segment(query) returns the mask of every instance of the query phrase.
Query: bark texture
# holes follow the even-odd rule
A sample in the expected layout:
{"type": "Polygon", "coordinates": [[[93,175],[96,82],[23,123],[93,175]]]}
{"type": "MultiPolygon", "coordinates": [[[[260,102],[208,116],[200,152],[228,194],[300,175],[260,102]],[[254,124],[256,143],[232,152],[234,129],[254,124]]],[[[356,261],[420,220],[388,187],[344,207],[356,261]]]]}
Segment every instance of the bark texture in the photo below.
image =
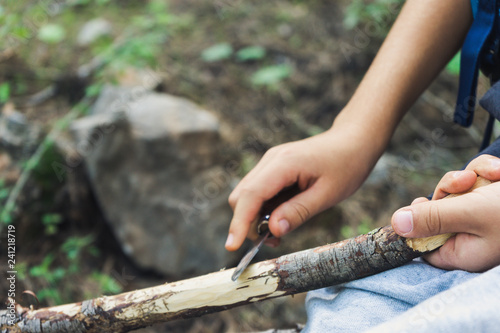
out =
{"type": "Polygon", "coordinates": [[[183,318],[197,317],[202,315],[272,298],[303,292],[357,279],[403,265],[422,254],[408,246],[405,238],[399,236],[388,226],[361,236],[335,243],[286,255],[279,258],[253,264],[246,269],[237,281],[233,282],[231,278],[234,269],[225,270],[190,279],[112,296],[106,296],[77,303],[36,310],[31,310],[18,306],[14,314],[5,310],[0,311],[0,332],[42,332],[46,333],[63,332],[124,332],[162,322],[183,318]]]}
{"type": "Polygon", "coordinates": [[[310,250],[303,251],[283,256],[277,259],[277,270],[280,277],[280,289],[293,293],[298,293],[325,287],[354,280],[371,275],[393,268],[398,267],[423,254],[414,250],[406,244],[406,239],[396,234],[389,225],[375,230],[367,234],[339,242],[323,246],[310,250]]]}

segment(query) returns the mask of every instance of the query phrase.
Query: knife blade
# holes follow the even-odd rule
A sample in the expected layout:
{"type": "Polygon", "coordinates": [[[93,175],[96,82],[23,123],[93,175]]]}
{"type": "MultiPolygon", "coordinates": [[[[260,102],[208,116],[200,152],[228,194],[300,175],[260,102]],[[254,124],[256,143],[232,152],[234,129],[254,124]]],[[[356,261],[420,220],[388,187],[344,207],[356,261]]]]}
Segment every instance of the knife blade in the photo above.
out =
{"type": "Polygon", "coordinates": [[[252,260],[267,239],[274,237],[270,232],[268,225],[271,212],[282,203],[290,199],[301,191],[297,183],[286,188],[281,191],[274,197],[264,203],[261,212],[260,216],[263,216],[257,227],[257,231],[259,235],[252,248],[246,253],[237,266],[231,278],[233,282],[236,281],[252,260]]]}
{"type": "Polygon", "coordinates": [[[248,266],[251,261],[255,256],[264,243],[271,235],[272,234],[268,231],[262,235],[255,241],[253,246],[245,255],[241,260],[233,273],[232,278],[231,276],[232,281],[236,281],[242,273],[248,266]]]}

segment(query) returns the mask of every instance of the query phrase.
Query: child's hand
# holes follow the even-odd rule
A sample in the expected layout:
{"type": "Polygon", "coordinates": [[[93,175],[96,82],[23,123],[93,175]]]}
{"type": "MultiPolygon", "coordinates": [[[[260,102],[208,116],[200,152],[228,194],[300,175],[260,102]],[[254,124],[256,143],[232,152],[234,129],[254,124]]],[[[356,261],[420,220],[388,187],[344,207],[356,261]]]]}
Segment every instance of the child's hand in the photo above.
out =
{"type": "Polygon", "coordinates": [[[366,154],[359,153],[362,140],[357,140],[339,130],[334,131],[330,130],[319,135],[303,140],[284,144],[273,148],[268,151],[254,169],[247,174],[230,195],[229,202],[234,212],[229,231],[226,249],[233,251],[239,248],[246,237],[254,239],[258,236],[251,229],[252,222],[256,218],[263,203],[276,195],[283,189],[297,183],[301,192],[279,206],[272,212],[269,223],[270,230],[276,238],[269,240],[267,245],[275,245],[279,244],[279,238],[296,228],[314,215],[338,202],[349,195],[357,189],[371,169],[375,158],[366,154]]]}
{"type": "Polygon", "coordinates": [[[465,192],[470,189],[475,182],[477,175],[492,181],[500,181],[500,159],[489,155],[483,155],[470,162],[464,171],[449,172],[442,178],[437,186],[431,201],[424,198],[416,198],[410,206],[399,209],[392,217],[392,226],[398,234],[405,237],[417,238],[452,232],[459,233],[450,239],[439,249],[425,256],[426,260],[434,266],[445,269],[459,269],[478,272],[489,269],[500,264],[500,182],[495,183],[478,188],[469,193],[457,197],[444,200],[439,200],[448,194],[465,192]]]}

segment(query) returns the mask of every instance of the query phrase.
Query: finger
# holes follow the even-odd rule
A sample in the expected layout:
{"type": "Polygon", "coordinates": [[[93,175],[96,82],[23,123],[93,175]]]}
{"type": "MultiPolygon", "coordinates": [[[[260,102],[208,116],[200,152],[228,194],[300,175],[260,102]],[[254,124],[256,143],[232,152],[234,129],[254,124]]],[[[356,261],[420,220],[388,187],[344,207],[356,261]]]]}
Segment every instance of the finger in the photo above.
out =
{"type": "Polygon", "coordinates": [[[282,175],[286,173],[280,170],[280,165],[276,165],[270,161],[274,155],[275,147],[268,150],[254,168],[252,168],[238,184],[229,196],[228,200],[231,207],[234,210],[241,194],[246,191],[252,190],[262,194],[266,191],[271,192],[276,191],[275,193],[271,193],[271,197],[275,194],[279,192],[282,188],[276,188],[270,189],[268,184],[276,183],[276,177],[271,173],[265,171],[268,169],[274,170],[274,175],[282,175]]]}
{"type": "Polygon", "coordinates": [[[487,267],[494,267],[500,264],[500,258],[495,255],[484,255],[490,253],[498,253],[500,247],[496,241],[492,243],[481,237],[474,235],[464,233],[460,233],[450,239],[438,250],[425,255],[424,259],[432,265],[443,269],[450,270],[458,269],[473,272],[483,271],[487,267]]]}
{"type": "Polygon", "coordinates": [[[259,211],[264,199],[254,193],[248,192],[244,192],[235,205],[233,217],[230,224],[228,236],[225,246],[228,251],[236,251],[243,243],[249,231],[252,222],[258,214],[259,211]]]}
{"type": "Polygon", "coordinates": [[[274,248],[275,247],[279,246],[281,239],[280,238],[272,237],[274,238],[267,239],[265,242],[266,245],[274,248]]]}
{"type": "Polygon", "coordinates": [[[472,192],[457,197],[438,200],[433,200],[402,208],[395,212],[392,218],[391,222],[394,229],[399,235],[406,237],[426,237],[439,234],[454,232],[464,232],[473,234],[477,234],[482,225],[470,223],[476,219],[473,212],[485,205],[485,200],[482,195],[472,192]]]}
{"type": "Polygon", "coordinates": [[[412,205],[414,205],[420,203],[429,201],[430,200],[425,197],[419,197],[415,199],[414,199],[411,204],[412,205]]]}
{"type": "Polygon", "coordinates": [[[500,180],[500,159],[491,155],[485,154],[481,155],[473,160],[467,165],[466,170],[471,170],[475,172],[480,176],[487,179],[492,181],[496,181],[500,180]]]}
{"type": "Polygon", "coordinates": [[[268,172],[262,172],[254,177],[250,185],[243,183],[238,192],[233,191],[229,197],[229,202],[234,212],[230,227],[227,241],[225,246],[228,251],[236,251],[242,244],[246,237],[253,240],[258,236],[250,229],[252,222],[256,220],[263,204],[268,200],[272,198],[283,189],[294,182],[294,176],[286,172],[277,173],[281,178],[274,177],[268,172]]]}
{"type": "Polygon", "coordinates": [[[461,262],[457,262],[455,253],[456,245],[456,235],[447,240],[447,242],[437,250],[427,254],[422,257],[430,264],[436,267],[447,270],[452,270],[457,269],[461,262]]]}
{"type": "Polygon", "coordinates": [[[317,184],[313,184],[312,186],[282,204],[275,209],[271,215],[269,225],[271,232],[277,237],[281,237],[285,235],[290,231],[295,229],[316,214],[328,207],[328,204],[320,198],[327,198],[328,196],[325,190],[317,184]]]}
{"type": "Polygon", "coordinates": [[[477,174],[471,170],[465,170],[461,171],[451,171],[445,174],[441,179],[435,189],[432,199],[435,200],[443,198],[451,193],[459,193],[464,192],[470,189],[474,184],[477,178],[477,174]]]}
{"type": "Polygon", "coordinates": [[[259,178],[255,177],[260,173],[259,167],[259,163],[255,168],[250,171],[237,185],[230,194],[228,198],[229,204],[234,211],[237,203],[241,195],[246,192],[251,191],[262,194],[265,190],[269,190],[268,186],[265,187],[258,184],[267,184],[266,182],[258,181],[259,178]]]}

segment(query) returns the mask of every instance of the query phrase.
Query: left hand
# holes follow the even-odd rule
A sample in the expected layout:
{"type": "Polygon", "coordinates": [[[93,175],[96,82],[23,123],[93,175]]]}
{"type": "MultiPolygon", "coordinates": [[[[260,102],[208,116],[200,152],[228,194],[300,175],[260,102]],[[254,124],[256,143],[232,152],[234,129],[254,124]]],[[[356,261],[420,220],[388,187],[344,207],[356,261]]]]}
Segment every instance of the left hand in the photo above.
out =
{"type": "Polygon", "coordinates": [[[410,206],[402,208],[395,212],[392,218],[392,226],[399,235],[409,238],[418,238],[453,232],[458,234],[451,238],[439,249],[424,256],[429,263],[437,267],[450,270],[459,269],[474,272],[485,271],[500,264],[500,182],[494,183],[475,189],[469,193],[457,197],[444,200],[439,200],[452,193],[460,193],[468,191],[476,181],[477,175],[492,181],[500,181],[500,159],[490,155],[481,155],[469,163],[465,170],[449,172],[441,179],[437,186],[431,201],[426,198],[416,198],[410,206]]]}

